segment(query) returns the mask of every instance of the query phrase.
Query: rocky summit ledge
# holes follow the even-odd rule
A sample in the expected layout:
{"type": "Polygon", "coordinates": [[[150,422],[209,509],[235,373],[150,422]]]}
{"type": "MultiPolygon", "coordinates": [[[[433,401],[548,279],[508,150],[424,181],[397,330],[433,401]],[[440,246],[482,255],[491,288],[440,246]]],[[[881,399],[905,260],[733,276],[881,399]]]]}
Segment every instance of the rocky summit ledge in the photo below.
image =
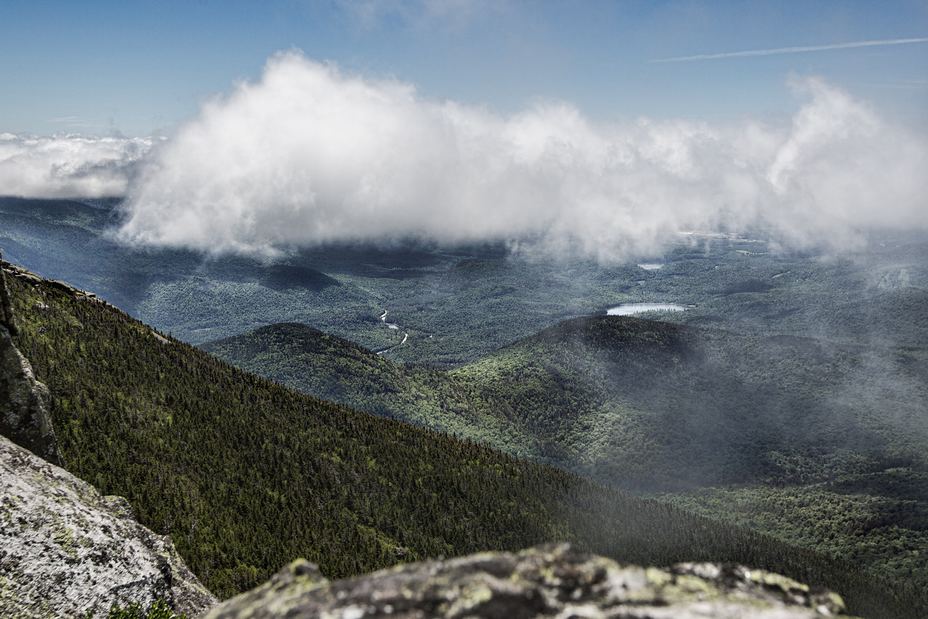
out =
{"type": "Polygon", "coordinates": [[[776,574],[732,565],[681,564],[669,569],[624,566],[608,559],[576,551],[567,545],[537,547],[517,553],[485,553],[452,560],[410,564],[351,579],[329,583],[312,564],[298,560],[255,589],[216,606],[206,615],[210,619],[255,619],[277,617],[319,617],[351,619],[366,617],[422,618],[429,617],[485,617],[511,619],[542,617],[611,617],[665,619],[714,618],[786,619],[843,615],[844,607],[840,597],[827,591],[812,591],[809,587],[776,574]]]}
{"type": "Polygon", "coordinates": [[[178,611],[196,616],[217,601],[184,565],[169,538],[155,534],[134,520],[128,503],[120,497],[101,496],[93,487],[5,438],[0,436],[0,617],[106,617],[113,604],[128,606],[134,602],[146,608],[159,599],[178,611]]]}

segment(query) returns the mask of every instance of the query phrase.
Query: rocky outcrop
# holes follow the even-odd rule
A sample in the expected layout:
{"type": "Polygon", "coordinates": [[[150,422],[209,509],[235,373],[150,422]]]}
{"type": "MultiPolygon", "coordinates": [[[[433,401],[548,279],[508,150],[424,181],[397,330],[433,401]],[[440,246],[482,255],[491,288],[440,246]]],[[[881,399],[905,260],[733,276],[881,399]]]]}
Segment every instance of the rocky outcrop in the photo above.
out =
{"type": "Polygon", "coordinates": [[[12,334],[16,335],[16,329],[11,298],[6,283],[5,274],[2,267],[3,263],[2,258],[0,254],[0,326],[4,326],[12,334]]]}
{"type": "Polygon", "coordinates": [[[217,601],[185,566],[168,537],[157,535],[134,520],[127,502],[123,498],[102,496],[93,487],[0,436],[0,616],[31,618],[105,616],[114,603],[123,606],[136,602],[146,608],[160,598],[174,609],[193,615],[201,613],[217,601]]]}
{"type": "Polygon", "coordinates": [[[4,326],[0,326],[0,433],[22,446],[51,462],[56,463],[60,462],[49,410],[50,397],[47,387],[42,383],[36,380],[29,362],[19,351],[13,343],[9,330],[4,326]]]}
{"type": "Polygon", "coordinates": [[[15,346],[12,336],[16,331],[11,300],[6,284],[5,273],[0,268],[0,434],[51,462],[60,464],[49,408],[50,397],[46,386],[36,380],[30,363],[15,346]]]}
{"type": "Polygon", "coordinates": [[[782,576],[738,566],[711,564],[682,564],[669,569],[623,566],[604,558],[575,551],[566,545],[533,548],[517,554],[487,553],[451,560],[410,564],[352,579],[330,582],[323,578],[314,566],[302,560],[293,563],[260,587],[220,604],[208,613],[208,619],[257,619],[277,617],[327,617],[349,619],[365,617],[497,617],[507,619],[542,617],[608,617],[666,619],[707,618],[788,619],[839,615],[844,609],[840,596],[826,591],[817,591],[782,576]]]}

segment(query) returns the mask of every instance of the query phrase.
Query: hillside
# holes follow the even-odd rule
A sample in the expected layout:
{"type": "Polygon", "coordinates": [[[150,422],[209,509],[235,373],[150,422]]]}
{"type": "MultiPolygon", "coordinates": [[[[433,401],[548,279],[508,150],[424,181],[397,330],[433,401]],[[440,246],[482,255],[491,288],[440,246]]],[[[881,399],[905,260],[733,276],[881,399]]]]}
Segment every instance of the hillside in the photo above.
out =
{"type": "Polygon", "coordinates": [[[501,411],[521,427],[531,427],[535,435],[553,439],[567,451],[564,457],[588,463],[592,475],[608,479],[610,462],[628,483],[636,480],[645,488],[676,488],[699,484],[738,483],[760,479],[775,479],[781,482],[821,480],[824,471],[793,470],[773,453],[796,454],[850,452],[867,461],[893,459],[896,465],[925,469],[928,440],[928,351],[916,348],[885,349],[788,336],[758,336],[627,317],[597,316],[566,321],[450,373],[487,397],[506,398],[508,407],[501,411]],[[622,452],[627,460],[615,461],[616,451],[622,452]],[[643,463],[644,470],[635,471],[635,463],[643,463]],[[601,451],[589,442],[595,436],[601,451]]]}
{"type": "Polygon", "coordinates": [[[800,337],[751,335],[626,317],[601,316],[569,320],[472,363],[447,372],[398,365],[354,344],[297,324],[277,325],[206,345],[206,349],[240,366],[312,394],[380,414],[455,433],[513,453],[562,466],[617,487],[660,496],[695,510],[849,559],[895,577],[924,581],[928,572],[928,410],[928,356],[923,349],[866,347],[800,337]]]}
{"type": "Polygon", "coordinates": [[[355,343],[299,323],[283,323],[260,328],[250,333],[203,344],[200,348],[253,373],[271,378],[291,387],[320,398],[337,402],[384,417],[393,418],[484,442],[516,455],[536,455],[538,451],[532,447],[537,438],[520,431],[498,415],[491,405],[476,405],[479,395],[477,390],[441,371],[398,364],[355,343]]]}
{"type": "Polygon", "coordinates": [[[846,593],[850,610],[864,614],[884,608],[902,617],[926,606],[922,594],[904,583],[889,583],[861,574],[855,567],[657,503],[631,498],[552,468],[524,462],[475,444],[351,410],[302,395],[232,367],[188,345],[166,337],[100,301],[63,286],[19,275],[10,280],[19,329],[17,343],[49,388],[60,453],[68,469],[106,494],[126,496],[142,523],[159,533],[169,533],[186,563],[213,592],[224,597],[255,585],[293,557],[306,556],[332,578],[354,574],[406,560],[464,553],[482,549],[514,549],[542,541],[571,540],[586,548],[629,562],[667,564],[685,560],[733,561],[781,572],[798,579],[846,593]]]}

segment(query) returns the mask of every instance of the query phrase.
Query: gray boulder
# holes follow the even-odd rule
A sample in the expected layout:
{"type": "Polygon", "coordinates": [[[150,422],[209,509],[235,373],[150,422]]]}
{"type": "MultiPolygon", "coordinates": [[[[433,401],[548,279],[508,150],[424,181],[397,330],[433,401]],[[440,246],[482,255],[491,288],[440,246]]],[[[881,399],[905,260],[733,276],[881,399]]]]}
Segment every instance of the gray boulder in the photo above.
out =
{"type": "Polygon", "coordinates": [[[206,615],[210,619],[252,619],[290,617],[315,617],[350,619],[369,617],[419,618],[432,617],[485,617],[509,619],[544,617],[607,617],[669,619],[719,618],[786,619],[840,615],[844,609],[840,596],[826,591],[812,591],[809,587],[779,575],[734,565],[683,564],[667,569],[625,566],[601,557],[576,551],[565,545],[533,548],[519,553],[486,553],[445,561],[434,561],[400,566],[361,577],[334,582],[326,581],[314,566],[304,561],[296,561],[262,585],[215,607],[206,615]]]}
{"type": "Polygon", "coordinates": [[[136,602],[145,608],[161,598],[171,607],[194,616],[208,609],[216,600],[186,567],[168,537],[157,535],[134,520],[128,503],[123,498],[103,496],[90,485],[0,436],[0,616],[30,618],[104,616],[114,603],[125,607],[136,602]]]}

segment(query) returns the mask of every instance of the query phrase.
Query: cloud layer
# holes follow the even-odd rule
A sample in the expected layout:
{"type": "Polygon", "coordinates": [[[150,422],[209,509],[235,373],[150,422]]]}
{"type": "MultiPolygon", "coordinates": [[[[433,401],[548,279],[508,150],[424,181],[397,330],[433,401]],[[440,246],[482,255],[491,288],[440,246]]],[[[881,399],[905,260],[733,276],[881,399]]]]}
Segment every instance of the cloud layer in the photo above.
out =
{"type": "Polygon", "coordinates": [[[93,198],[125,195],[132,169],[151,147],[151,140],[140,138],[98,138],[70,134],[47,137],[24,136],[0,132],[0,195],[42,198],[83,197],[93,198]]]}
{"type": "Polygon", "coordinates": [[[681,120],[641,119],[631,123],[596,124],[567,103],[541,104],[505,117],[477,107],[424,99],[407,83],[345,75],[336,68],[290,53],[271,58],[260,80],[238,84],[232,92],[205,105],[199,115],[140,159],[150,145],[145,141],[5,137],[1,144],[0,183],[26,195],[104,195],[122,192],[132,168],[120,238],[131,243],[271,255],[287,248],[336,242],[420,238],[446,243],[491,240],[512,241],[523,247],[612,260],[659,252],[680,230],[745,230],[763,226],[774,239],[791,246],[827,245],[837,249],[856,243],[870,228],[928,229],[928,149],[925,140],[888,123],[867,105],[819,80],[803,79],[790,84],[802,103],[792,119],[779,125],[750,121],[727,125],[681,120]]]}

